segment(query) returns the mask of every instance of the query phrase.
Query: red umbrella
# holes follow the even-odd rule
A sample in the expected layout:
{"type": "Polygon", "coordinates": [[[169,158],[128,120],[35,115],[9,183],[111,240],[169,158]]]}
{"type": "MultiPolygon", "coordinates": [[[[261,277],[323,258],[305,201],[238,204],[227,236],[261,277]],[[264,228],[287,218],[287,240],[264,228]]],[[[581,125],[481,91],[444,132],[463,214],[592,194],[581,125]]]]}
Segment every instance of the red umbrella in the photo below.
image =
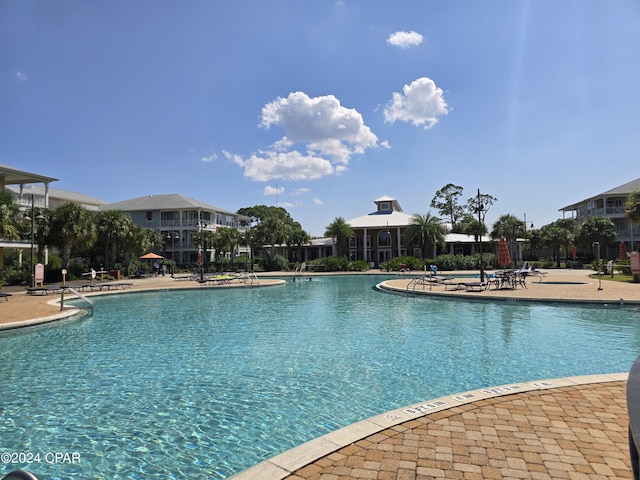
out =
{"type": "Polygon", "coordinates": [[[508,265],[511,265],[512,261],[505,237],[501,236],[498,246],[498,264],[504,267],[508,265]]]}
{"type": "Polygon", "coordinates": [[[626,260],[627,258],[627,250],[626,245],[625,243],[621,241],[619,244],[619,253],[618,258],[621,260],[626,260]]]}
{"type": "Polygon", "coordinates": [[[200,250],[198,253],[197,262],[197,266],[201,266],[202,264],[202,253],[200,250]]]}
{"type": "Polygon", "coordinates": [[[571,249],[572,255],[573,260],[575,261],[577,256],[577,250],[575,245],[572,245],[571,249]]]}

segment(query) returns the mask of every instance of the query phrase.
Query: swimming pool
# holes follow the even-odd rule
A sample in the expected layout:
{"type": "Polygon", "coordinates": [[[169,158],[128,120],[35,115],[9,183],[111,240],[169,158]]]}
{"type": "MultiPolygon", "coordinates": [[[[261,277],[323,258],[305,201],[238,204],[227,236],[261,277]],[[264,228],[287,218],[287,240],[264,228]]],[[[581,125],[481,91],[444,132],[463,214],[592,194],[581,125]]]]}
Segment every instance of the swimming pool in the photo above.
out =
{"type": "Polygon", "coordinates": [[[78,321],[0,334],[3,352],[0,364],[2,452],[78,453],[81,463],[12,464],[9,469],[24,467],[47,478],[224,478],[287,449],[335,429],[385,411],[452,393],[515,382],[565,376],[628,371],[640,351],[640,310],[630,309],[482,302],[393,295],[373,291],[372,286],[386,277],[374,276],[323,277],[260,289],[205,289],[114,295],[95,299],[95,316],[78,321]]]}

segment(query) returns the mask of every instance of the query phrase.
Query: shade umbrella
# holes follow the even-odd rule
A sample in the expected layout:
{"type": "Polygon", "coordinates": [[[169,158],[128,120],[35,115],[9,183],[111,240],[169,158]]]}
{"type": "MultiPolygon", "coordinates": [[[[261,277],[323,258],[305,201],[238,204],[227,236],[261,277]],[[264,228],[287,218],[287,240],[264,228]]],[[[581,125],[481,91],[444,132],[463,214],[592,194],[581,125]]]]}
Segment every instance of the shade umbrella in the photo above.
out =
{"type": "Polygon", "coordinates": [[[512,261],[505,237],[501,236],[498,246],[498,264],[504,267],[511,265],[512,261]]]}
{"type": "Polygon", "coordinates": [[[572,245],[571,249],[572,255],[573,260],[575,261],[577,257],[577,250],[575,245],[572,245]]]}
{"type": "Polygon", "coordinates": [[[148,260],[150,265],[149,266],[151,272],[151,261],[154,260],[163,259],[164,257],[160,255],[156,254],[152,252],[149,252],[139,257],[139,259],[148,260]]]}
{"type": "Polygon", "coordinates": [[[627,250],[626,245],[625,243],[621,241],[619,244],[619,253],[618,258],[621,260],[626,260],[627,258],[627,250]]]}
{"type": "Polygon", "coordinates": [[[146,254],[139,257],[139,259],[163,259],[164,257],[160,255],[156,254],[152,252],[150,252],[146,254]]]}

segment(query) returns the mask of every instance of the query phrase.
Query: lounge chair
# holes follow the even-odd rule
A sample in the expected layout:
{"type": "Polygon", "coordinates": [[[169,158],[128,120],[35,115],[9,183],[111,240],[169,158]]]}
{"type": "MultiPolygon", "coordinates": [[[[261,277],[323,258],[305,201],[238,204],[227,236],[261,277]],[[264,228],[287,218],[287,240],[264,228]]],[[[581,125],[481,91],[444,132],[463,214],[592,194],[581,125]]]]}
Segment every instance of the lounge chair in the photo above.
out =
{"type": "Polygon", "coordinates": [[[537,269],[538,264],[534,263],[531,267],[529,272],[527,273],[532,276],[536,276],[540,279],[538,281],[540,282],[548,272],[544,272],[537,269]]]}
{"type": "Polygon", "coordinates": [[[0,298],[4,298],[7,303],[9,301],[9,297],[13,295],[9,293],[0,293],[0,298]]]}

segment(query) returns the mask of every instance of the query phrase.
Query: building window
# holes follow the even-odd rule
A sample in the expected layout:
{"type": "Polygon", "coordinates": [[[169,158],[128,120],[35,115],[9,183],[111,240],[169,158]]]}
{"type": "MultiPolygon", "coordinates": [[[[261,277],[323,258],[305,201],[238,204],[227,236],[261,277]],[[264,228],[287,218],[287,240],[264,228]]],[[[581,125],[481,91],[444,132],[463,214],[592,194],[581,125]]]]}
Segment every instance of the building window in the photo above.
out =
{"type": "Polygon", "coordinates": [[[385,231],[380,231],[378,234],[378,247],[390,247],[391,245],[391,236],[389,231],[383,230],[385,231]]]}
{"type": "Polygon", "coordinates": [[[153,212],[151,211],[147,211],[146,214],[146,219],[149,223],[150,222],[153,220],[153,212]]]}
{"type": "Polygon", "coordinates": [[[357,238],[356,236],[353,236],[349,237],[349,248],[357,248],[357,238]]]}
{"type": "Polygon", "coordinates": [[[382,211],[391,211],[391,206],[390,202],[380,202],[380,206],[379,210],[382,211]]]}
{"type": "Polygon", "coordinates": [[[198,222],[198,212],[196,211],[183,211],[182,213],[183,221],[183,225],[188,226],[195,226],[198,222]]]}

